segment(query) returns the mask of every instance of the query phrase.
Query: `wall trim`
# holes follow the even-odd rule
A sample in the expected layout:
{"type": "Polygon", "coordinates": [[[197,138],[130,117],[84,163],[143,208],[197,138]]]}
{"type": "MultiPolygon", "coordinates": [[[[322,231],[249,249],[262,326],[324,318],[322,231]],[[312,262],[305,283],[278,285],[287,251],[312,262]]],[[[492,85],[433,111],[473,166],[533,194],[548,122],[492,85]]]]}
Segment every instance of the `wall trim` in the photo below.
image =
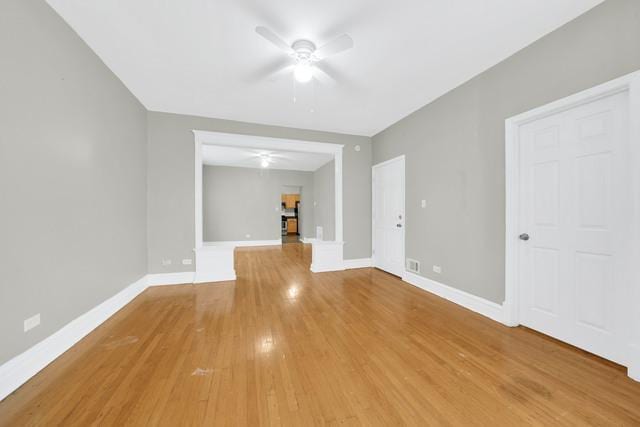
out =
{"type": "Polygon", "coordinates": [[[198,249],[194,249],[196,262],[196,269],[193,283],[204,283],[235,280],[236,276],[234,258],[235,246],[231,244],[209,244],[198,249]]]}
{"type": "Polygon", "coordinates": [[[405,272],[402,280],[412,285],[443,298],[500,323],[505,324],[505,320],[503,306],[494,302],[485,299],[430,279],[409,272],[405,272]]]}
{"type": "Polygon", "coordinates": [[[314,240],[312,243],[312,260],[310,270],[315,273],[334,271],[340,271],[345,270],[343,254],[343,242],[314,240]]]}
{"type": "Polygon", "coordinates": [[[149,274],[146,276],[147,280],[147,287],[152,286],[177,285],[175,284],[192,284],[194,281],[194,272],[175,272],[171,273],[167,273],[149,274]]]}
{"type": "Polygon", "coordinates": [[[352,269],[365,268],[372,267],[373,263],[372,258],[362,258],[360,259],[345,259],[344,262],[344,269],[352,269]]]}
{"type": "Polygon", "coordinates": [[[116,294],[70,322],[54,333],[20,354],[0,366],[0,401],[17,389],[35,375],[130,302],[147,288],[147,276],[145,275],[138,280],[116,294]]]}
{"type": "Polygon", "coordinates": [[[257,240],[235,241],[214,241],[204,242],[202,246],[229,246],[240,247],[263,246],[279,246],[283,244],[281,239],[276,240],[257,240]]]}

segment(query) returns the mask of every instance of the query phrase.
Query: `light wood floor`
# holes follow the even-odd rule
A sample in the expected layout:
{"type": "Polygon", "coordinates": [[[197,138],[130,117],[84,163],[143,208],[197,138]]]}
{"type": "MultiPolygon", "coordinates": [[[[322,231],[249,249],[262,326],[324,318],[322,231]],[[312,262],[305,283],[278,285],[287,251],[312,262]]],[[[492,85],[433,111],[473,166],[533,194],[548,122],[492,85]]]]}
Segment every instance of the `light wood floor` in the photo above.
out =
{"type": "Polygon", "coordinates": [[[148,290],[0,404],[0,425],[229,425],[293,425],[334,424],[377,425],[640,425],[640,384],[628,379],[622,368],[528,330],[507,328],[373,269],[311,275],[308,271],[310,252],[306,245],[285,245],[281,248],[246,248],[237,250],[237,283],[156,287],[148,290]]]}

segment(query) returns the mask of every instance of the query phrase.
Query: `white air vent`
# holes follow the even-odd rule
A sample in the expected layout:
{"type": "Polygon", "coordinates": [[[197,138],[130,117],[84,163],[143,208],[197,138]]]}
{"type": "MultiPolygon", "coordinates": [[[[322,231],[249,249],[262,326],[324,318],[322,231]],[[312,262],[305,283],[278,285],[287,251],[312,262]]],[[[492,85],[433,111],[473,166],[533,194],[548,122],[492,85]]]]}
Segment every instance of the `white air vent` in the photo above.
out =
{"type": "Polygon", "coordinates": [[[419,273],[420,271],[420,265],[419,261],[412,259],[407,259],[406,261],[406,265],[407,271],[415,273],[419,273]]]}

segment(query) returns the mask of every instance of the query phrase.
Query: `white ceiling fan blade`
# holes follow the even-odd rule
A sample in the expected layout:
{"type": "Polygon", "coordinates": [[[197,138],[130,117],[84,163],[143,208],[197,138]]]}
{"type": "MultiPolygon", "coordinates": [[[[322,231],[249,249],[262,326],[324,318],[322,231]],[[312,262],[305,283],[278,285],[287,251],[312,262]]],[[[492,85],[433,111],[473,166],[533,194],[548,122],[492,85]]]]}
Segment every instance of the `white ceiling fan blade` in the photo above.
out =
{"type": "Polygon", "coordinates": [[[255,27],[256,34],[257,33],[280,49],[287,53],[292,53],[293,49],[275,33],[267,28],[262,26],[255,27]]]}
{"type": "Polygon", "coordinates": [[[343,35],[326,44],[315,51],[314,54],[318,59],[323,59],[335,54],[339,53],[352,48],[354,45],[353,40],[348,34],[343,34],[343,35]]]}
{"type": "Polygon", "coordinates": [[[277,75],[279,73],[284,69],[292,65],[292,59],[288,57],[284,56],[279,56],[272,61],[271,61],[256,69],[249,74],[246,79],[247,82],[253,83],[262,81],[266,79],[269,80],[271,79],[273,75],[277,75]]]}
{"type": "Polygon", "coordinates": [[[293,72],[295,66],[296,65],[293,64],[286,66],[275,72],[270,74],[271,75],[267,76],[268,81],[275,81],[287,75],[291,75],[293,72]]]}
{"type": "Polygon", "coordinates": [[[336,85],[337,81],[327,70],[321,63],[315,63],[314,66],[314,76],[318,81],[324,85],[332,87],[336,85]]]}

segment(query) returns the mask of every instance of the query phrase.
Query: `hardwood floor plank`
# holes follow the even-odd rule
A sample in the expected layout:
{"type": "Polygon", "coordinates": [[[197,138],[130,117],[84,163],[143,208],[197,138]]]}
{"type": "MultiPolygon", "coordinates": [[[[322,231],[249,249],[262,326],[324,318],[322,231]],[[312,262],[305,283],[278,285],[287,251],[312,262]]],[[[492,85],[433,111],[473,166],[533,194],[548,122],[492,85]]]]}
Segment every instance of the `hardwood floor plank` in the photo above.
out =
{"type": "Polygon", "coordinates": [[[640,425],[640,384],[629,379],[621,367],[525,328],[508,328],[407,284],[375,268],[316,274],[309,273],[310,248],[299,243],[280,247],[237,249],[237,281],[212,284],[151,287],[0,404],[0,426],[31,425],[306,425],[640,425]]]}

